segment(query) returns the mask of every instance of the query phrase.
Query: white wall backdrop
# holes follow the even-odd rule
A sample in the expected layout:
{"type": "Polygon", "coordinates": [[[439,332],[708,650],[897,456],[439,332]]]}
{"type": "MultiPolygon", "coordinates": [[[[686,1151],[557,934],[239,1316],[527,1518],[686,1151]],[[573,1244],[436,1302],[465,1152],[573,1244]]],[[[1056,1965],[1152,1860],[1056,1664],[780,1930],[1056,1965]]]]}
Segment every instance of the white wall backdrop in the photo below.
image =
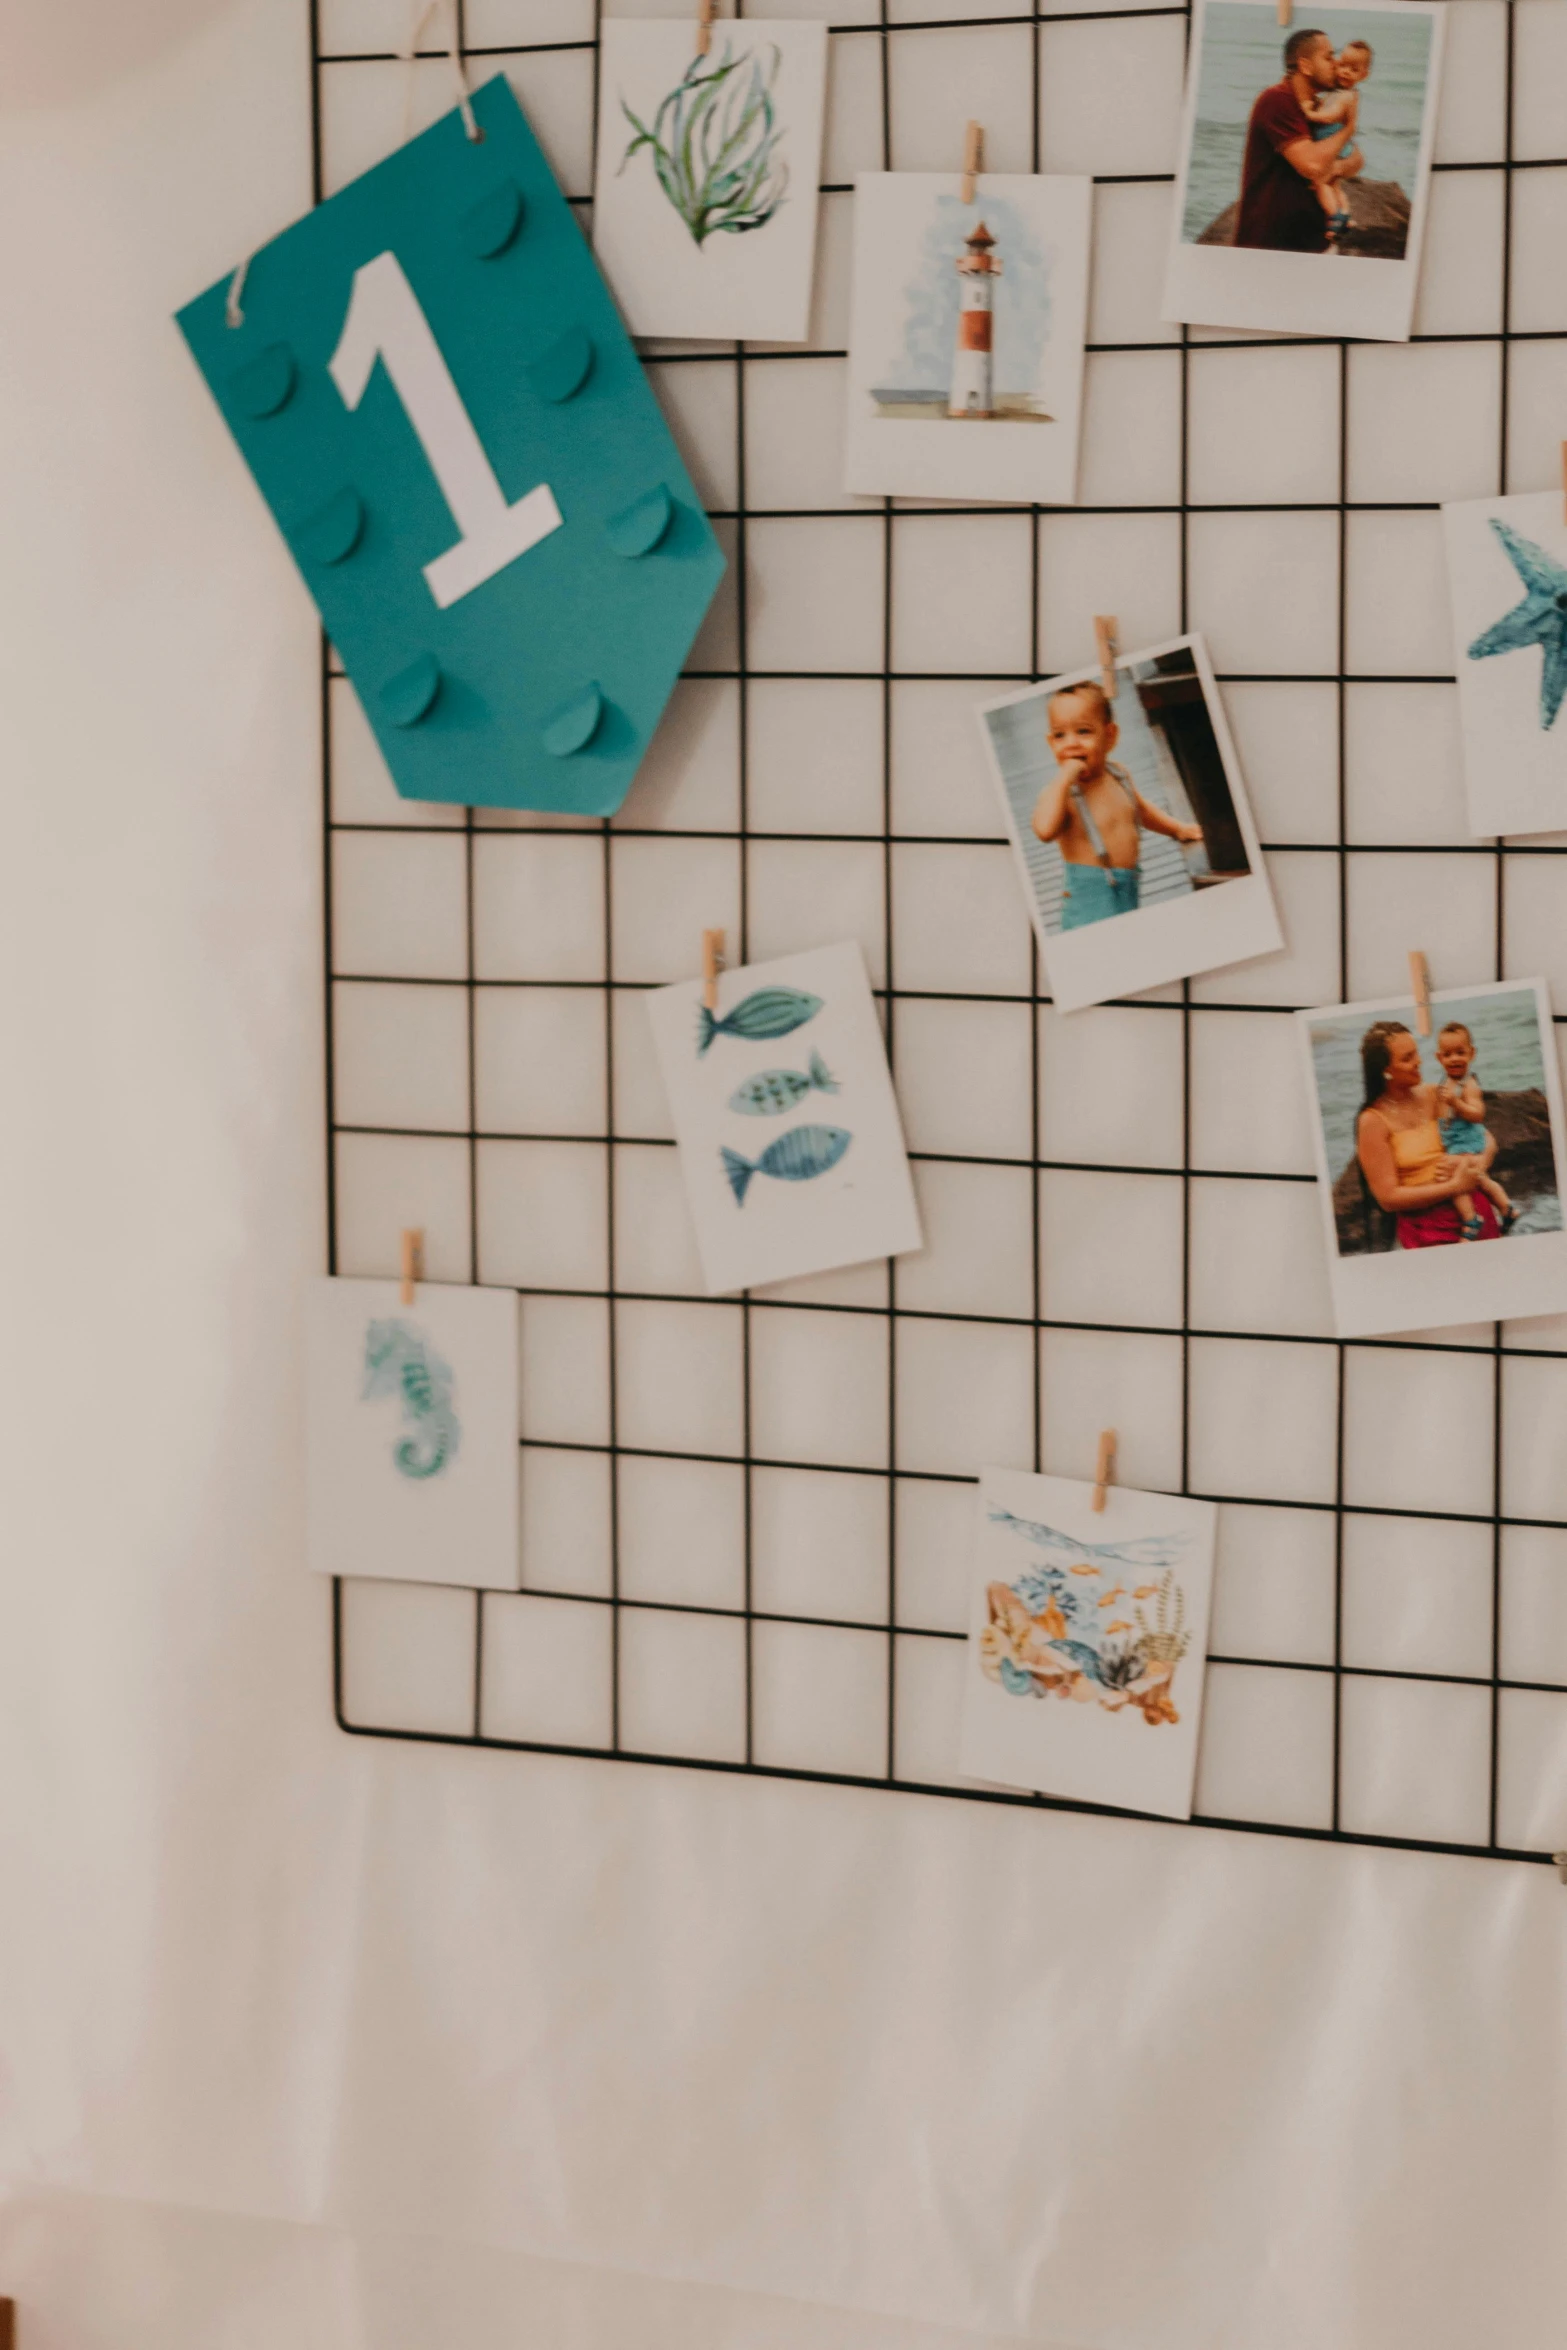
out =
{"type": "MultiPolygon", "coordinates": [[[[1551,1873],[769,1783],[345,1740],[330,1726],[326,1599],[301,1568],[298,1279],[321,1261],[320,876],[314,629],[301,592],[168,321],[171,308],[308,200],[308,36],[295,0],[124,9],[96,0],[71,13],[0,11],[0,319],[0,774],[4,780],[5,1321],[0,1502],[0,2282],[22,2302],[22,2350],[299,2344],[301,2349],[912,2350],[1022,2339],[1064,2350],[1436,2350],[1548,2338],[1557,2323],[1567,2041],[1561,1986],[1567,1898],[1551,1873]]],[[[1563,23],[1560,0],[1527,0],[1544,33],[1563,23]]],[[[971,37],[941,34],[961,75],[971,37]]]]}

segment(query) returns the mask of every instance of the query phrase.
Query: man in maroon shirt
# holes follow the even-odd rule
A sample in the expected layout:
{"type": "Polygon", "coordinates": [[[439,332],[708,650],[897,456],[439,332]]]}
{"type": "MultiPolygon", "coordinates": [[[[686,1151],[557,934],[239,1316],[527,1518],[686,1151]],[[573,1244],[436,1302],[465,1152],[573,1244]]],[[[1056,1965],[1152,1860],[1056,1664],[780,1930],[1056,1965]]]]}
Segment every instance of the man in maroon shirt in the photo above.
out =
{"type": "MultiPolygon", "coordinates": [[[[1234,238],[1235,245],[1321,254],[1327,245],[1326,218],[1315,192],[1316,184],[1328,177],[1352,135],[1348,124],[1321,140],[1315,140],[1304,107],[1315,94],[1336,86],[1336,64],[1329,37],[1321,30],[1301,29],[1292,33],[1284,49],[1285,78],[1259,94],[1251,110],[1244,153],[1240,202],[1234,238]]],[[[1351,176],[1360,167],[1357,160],[1348,167],[1351,176]]]]}

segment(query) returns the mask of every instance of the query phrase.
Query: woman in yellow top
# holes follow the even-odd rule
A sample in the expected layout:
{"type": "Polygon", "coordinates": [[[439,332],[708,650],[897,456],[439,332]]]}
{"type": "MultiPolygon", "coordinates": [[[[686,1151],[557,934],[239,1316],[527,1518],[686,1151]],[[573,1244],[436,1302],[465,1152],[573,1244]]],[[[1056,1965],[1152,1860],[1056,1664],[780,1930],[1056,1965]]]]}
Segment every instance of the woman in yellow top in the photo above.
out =
{"type": "Polygon", "coordinates": [[[1372,1024],[1361,1041],[1365,1099],[1357,1121],[1357,1154],[1362,1176],[1380,1208],[1397,1218],[1397,1245],[1412,1248],[1499,1237],[1496,1213],[1482,1193],[1475,1196],[1475,1229],[1467,1229],[1455,1202],[1461,1193],[1475,1191],[1477,1176],[1487,1170],[1495,1146],[1484,1156],[1450,1156],[1441,1145],[1438,1089],[1422,1079],[1418,1041],[1403,1023],[1385,1019],[1372,1024]]]}

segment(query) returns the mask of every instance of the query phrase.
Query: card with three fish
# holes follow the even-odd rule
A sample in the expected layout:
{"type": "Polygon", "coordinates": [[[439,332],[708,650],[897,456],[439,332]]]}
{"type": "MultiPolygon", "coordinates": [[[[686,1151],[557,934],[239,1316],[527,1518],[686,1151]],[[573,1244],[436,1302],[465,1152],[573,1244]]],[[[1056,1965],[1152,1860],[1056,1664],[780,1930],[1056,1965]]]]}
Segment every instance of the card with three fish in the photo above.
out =
{"type": "Polygon", "coordinates": [[[1102,1513],[1095,1513],[1090,1482],[987,1468],[980,1475],[960,1742],[960,1768],[971,1777],[1066,1798],[1183,1819],[1192,1814],[1218,1512],[1212,1503],[1110,1485],[1102,1513]]]}
{"type": "Polygon", "coordinates": [[[1467,801],[1473,832],[1485,837],[1567,830],[1567,720],[1560,715],[1567,692],[1567,519],[1560,491],[1449,503],[1443,507],[1467,801]]]}
{"type": "Polygon", "coordinates": [[[707,1293],[720,1295],[917,1249],[922,1245],[921,1227],[877,1011],[858,943],[848,942],[722,973],[714,1011],[706,1008],[700,979],[659,990],[648,1001],[655,1045],[667,1090],[707,1293]]]}

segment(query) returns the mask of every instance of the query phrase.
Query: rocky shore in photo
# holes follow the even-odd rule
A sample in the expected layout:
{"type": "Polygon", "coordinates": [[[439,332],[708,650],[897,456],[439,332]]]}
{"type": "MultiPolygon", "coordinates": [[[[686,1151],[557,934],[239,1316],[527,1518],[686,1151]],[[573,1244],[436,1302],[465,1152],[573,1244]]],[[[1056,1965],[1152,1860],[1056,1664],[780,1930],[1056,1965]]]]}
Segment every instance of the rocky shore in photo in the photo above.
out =
{"type": "MultiPolygon", "coordinates": [[[[1558,1188],[1546,1096],[1539,1088],[1518,1091],[1484,1092],[1485,1124],[1496,1139],[1499,1151],[1490,1171],[1517,1204],[1558,1188]]],[[[1374,1253],[1392,1246],[1393,1221],[1378,1210],[1360,1176],[1357,1162],[1351,1159],[1333,1186],[1333,1203],[1340,1250],[1344,1254],[1374,1253]]]]}
{"type": "MultiPolygon", "coordinates": [[[[1346,207],[1351,215],[1351,225],[1340,240],[1340,255],[1402,260],[1405,256],[1411,215],[1410,201],[1399,184],[1359,179],[1344,183],[1346,207]]],[[[1237,198],[1195,240],[1201,245],[1233,245],[1239,206],[1237,198]]]]}

